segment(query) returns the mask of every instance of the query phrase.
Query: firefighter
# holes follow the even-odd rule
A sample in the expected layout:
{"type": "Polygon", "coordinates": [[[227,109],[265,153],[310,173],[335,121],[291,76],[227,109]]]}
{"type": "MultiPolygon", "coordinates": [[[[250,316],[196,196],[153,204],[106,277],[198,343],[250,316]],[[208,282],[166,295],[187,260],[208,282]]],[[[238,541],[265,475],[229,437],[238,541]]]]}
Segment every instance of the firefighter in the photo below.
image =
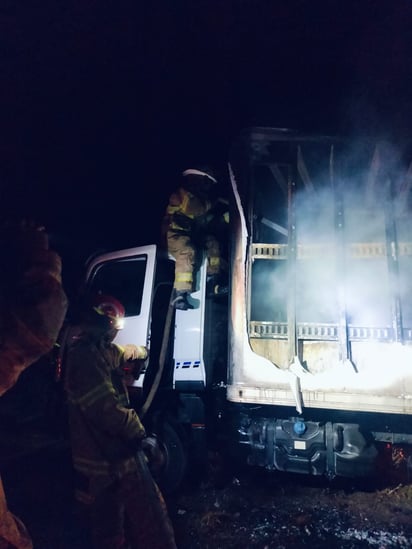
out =
{"type": "MultiPolygon", "coordinates": [[[[135,410],[130,407],[125,377],[133,370],[132,363],[147,359],[147,348],[128,345],[122,348],[112,342],[124,322],[124,306],[113,296],[97,295],[85,310],[75,340],[69,343],[66,353],[65,387],[67,393],[69,426],[73,463],[77,478],[76,497],[89,509],[90,527],[93,546],[97,549],[122,549],[127,542],[129,548],[148,547],[155,549],[175,548],[174,533],[163,498],[149,471],[143,452],[148,448],[153,455],[158,448],[153,437],[147,437],[144,427],[135,410]]],[[[142,369],[138,363],[137,370],[142,369]]]]}
{"type": "Polygon", "coordinates": [[[227,202],[216,195],[217,180],[209,169],[193,169],[183,171],[181,185],[171,194],[163,220],[162,231],[162,239],[166,244],[168,251],[175,259],[175,275],[172,301],[176,309],[186,310],[194,307],[188,299],[194,288],[194,274],[200,260],[201,252],[206,252],[208,262],[207,267],[208,287],[217,293],[220,286],[222,292],[221,282],[227,270],[227,262],[223,259],[222,246],[222,228],[228,221],[227,202]]]}
{"type": "MultiPolygon", "coordinates": [[[[3,226],[0,231],[0,246],[2,261],[0,277],[0,396],[15,385],[20,375],[27,367],[52,350],[63,322],[67,309],[67,297],[62,286],[61,275],[61,261],[59,256],[49,248],[48,236],[44,229],[33,223],[24,222],[3,226]]],[[[2,483],[0,478],[0,548],[32,549],[33,545],[28,532],[23,523],[8,510],[2,483]]]]}

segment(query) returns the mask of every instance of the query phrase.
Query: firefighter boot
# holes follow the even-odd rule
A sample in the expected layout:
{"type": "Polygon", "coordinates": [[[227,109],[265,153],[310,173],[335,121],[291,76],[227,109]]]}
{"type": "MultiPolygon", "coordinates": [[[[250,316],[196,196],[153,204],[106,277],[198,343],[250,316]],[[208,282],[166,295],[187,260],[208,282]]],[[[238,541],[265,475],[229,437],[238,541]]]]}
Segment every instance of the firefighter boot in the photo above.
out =
{"type": "Polygon", "coordinates": [[[173,291],[172,298],[172,304],[174,308],[180,310],[184,310],[193,309],[193,307],[188,301],[189,292],[186,290],[178,290],[174,289],[173,291]]]}
{"type": "Polygon", "coordinates": [[[217,296],[225,297],[228,296],[229,290],[227,285],[216,285],[214,289],[214,294],[217,296]]]}
{"type": "Polygon", "coordinates": [[[207,277],[206,288],[206,293],[207,297],[226,296],[228,295],[228,289],[227,282],[222,279],[224,278],[220,275],[210,275],[207,277]]]}

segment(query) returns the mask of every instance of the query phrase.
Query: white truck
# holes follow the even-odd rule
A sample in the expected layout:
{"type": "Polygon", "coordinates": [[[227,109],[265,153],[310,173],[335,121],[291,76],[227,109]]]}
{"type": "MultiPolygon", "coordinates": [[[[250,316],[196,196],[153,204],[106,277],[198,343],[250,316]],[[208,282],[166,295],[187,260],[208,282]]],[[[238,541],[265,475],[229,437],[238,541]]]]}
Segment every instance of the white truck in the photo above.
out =
{"type": "Polygon", "coordinates": [[[115,295],[126,307],[126,322],[116,341],[146,345],[150,350],[150,360],[133,402],[163,442],[166,458],[162,479],[164,490],[177,488],[191,460],[199,463],[213,444],[225,450],[226,457],[269,469],[316,475],[357,477],[371,475],[382,462],[400,461],[411,469],[409,446],[412,442],[412,234],[411,197],[412,170],[398,150],[366,141],[349,144],[334,138],[301,135],[287,130],[254,127],[243,132],[233,146],[227,168],[230,188],[229,296],[207,296],[205,263],[198,269],[194,297],[195,309],[176,312],[169,304],[174,274],[174,261],[155,245],[115,251],[94,257],[88,265],[85,290],[115,295]]]}

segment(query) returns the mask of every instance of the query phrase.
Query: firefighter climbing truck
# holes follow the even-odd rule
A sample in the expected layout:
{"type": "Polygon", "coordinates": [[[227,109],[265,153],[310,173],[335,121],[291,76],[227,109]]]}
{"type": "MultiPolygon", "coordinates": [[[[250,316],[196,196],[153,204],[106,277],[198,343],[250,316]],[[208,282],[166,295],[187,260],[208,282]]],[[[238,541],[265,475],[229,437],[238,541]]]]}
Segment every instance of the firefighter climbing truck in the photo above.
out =
{"type": "Polygon", "coordinates": [[[376,144],[366,140],[350,143],[329,137],[306,136],[286,130],[254,127],[243,132],[232,147],[227,176],[230,199],[228,296],[209,295],[205,261],[199,268],[192,298],[193,310],[174,310],[170,303],[174,272],[174,261],[154,244],[94,256],[87,268],[85,291],[117,295],[126,307],[126,324],[116,341],[146,345],[151,352],[145,373],[137,383],[137,408],[162,442],[166,456],[163,474],[164,490],[177,487],[190,459],[201,460],[210,445],[217,444],[232,458],[269,469],[317,475],[355,477],[372,475],[382,456],[395,455],[411,467],[408,448],[412,441],[412,240],[411,196],[412,170],[403,157],[406,153],[384,143],[376,144]]]}

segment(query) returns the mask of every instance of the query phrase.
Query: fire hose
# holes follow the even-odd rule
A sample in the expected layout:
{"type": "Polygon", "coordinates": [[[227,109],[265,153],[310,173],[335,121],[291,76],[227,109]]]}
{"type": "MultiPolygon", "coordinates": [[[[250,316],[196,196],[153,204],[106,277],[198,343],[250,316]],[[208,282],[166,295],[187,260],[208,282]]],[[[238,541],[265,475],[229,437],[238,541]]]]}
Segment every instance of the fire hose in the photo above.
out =
{"type": "Polygon", "coordinates": [[[152,385],[145,401],[139,413],[140,418],[144,417],[151,405],[158,389],[162,376],[166,359],[167,350],[170,332],[170,330],[174,312],[174,308],[171,301],[169,305],[165,323],[165,325],[162,342],[159,358],[159,366],[157,371],[152,385]]]}

